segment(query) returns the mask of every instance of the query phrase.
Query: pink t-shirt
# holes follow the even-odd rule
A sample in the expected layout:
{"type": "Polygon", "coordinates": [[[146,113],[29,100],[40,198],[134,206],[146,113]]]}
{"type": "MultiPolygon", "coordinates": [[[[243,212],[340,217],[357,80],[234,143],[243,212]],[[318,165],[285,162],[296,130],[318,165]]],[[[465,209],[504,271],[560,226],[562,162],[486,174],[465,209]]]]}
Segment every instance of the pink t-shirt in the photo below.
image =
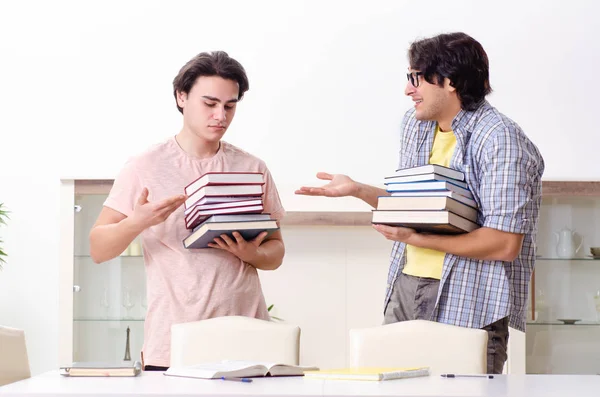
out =
{"type": "MultiPolygon", "coordinates": [[[[143,360],[145,365],[170,366],[170,325],[222,316],[239,315],[264,319],[269,318],[256,268],[225,251],[216,249],[184,249],[182,241],[190,232],[185,226],[184,216],[183,204],[165,222],[147,229],[141,234],[147,282],[147,299],[148,305],[144,328],[143,360]]],[[[173,136],[165,142],[154,146],[144,153],[129,160],[118,176],[104,205],[130,217],[143,188],[149,188],[149,201],[159,200],[184,193],[184,187],[206,172],[260,172],[264,173],[263,198],[264,212],[271,214],[272,218],[280,220],[285,213],[272,177],[263,161],[232,145],[222,141],[220,150],[210,159],[198,159],[183,151],[173,136]]]]}

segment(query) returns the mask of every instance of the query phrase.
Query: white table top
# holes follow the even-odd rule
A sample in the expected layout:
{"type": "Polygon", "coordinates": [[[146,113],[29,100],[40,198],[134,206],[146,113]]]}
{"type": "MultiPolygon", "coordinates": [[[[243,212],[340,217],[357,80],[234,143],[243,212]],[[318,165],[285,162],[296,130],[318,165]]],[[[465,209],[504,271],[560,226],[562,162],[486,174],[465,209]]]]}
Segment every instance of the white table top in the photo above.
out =
{"type": "Polygon", "coordinates": [[[60,376],[58,371],[51,371],[23,381],[0,387],[0,396],[43,396],[48,397],[69,396],[100,397],[129,396],[309,396],[383,396],[420,397],[447,396],[492,397],[510,396],[545,397],[562,396],[595,397],[600,396],[600,375],[519,375],[497,376],[493,379],[479,378],[462,378],[448,379],[435,376],[379,382],[359,381],[345,381],[308,379],[301,377],[271,378],[255,378],[253,383],[168,377],[159,372],[145,372],[140,376],[133,378],[68,378],[60,376]]]}

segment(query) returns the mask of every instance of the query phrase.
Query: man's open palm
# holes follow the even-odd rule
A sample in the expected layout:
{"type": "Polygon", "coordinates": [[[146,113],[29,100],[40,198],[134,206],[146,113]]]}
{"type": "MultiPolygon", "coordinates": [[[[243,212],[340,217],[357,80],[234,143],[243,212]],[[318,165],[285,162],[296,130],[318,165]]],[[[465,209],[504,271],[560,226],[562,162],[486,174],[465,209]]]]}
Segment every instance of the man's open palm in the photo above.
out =
{"type": "Polygon", "coordinates": [[[331,174],[323,172],[318,172],[317,177],[318,179],[331,181],[322,187],[306,187],[304,186],[294,192],[297,194],[304,195],[317,196],[338,197],[351,196],[355,193],[357,186],[356,182],[346,175],[340,174],[331,174]]]}

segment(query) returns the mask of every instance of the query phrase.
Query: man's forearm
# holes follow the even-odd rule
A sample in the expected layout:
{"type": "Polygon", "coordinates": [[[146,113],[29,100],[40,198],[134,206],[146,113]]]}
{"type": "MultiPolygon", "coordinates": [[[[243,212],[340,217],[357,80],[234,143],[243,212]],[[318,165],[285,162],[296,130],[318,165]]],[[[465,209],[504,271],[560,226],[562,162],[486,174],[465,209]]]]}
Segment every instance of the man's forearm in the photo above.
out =
{"type": "Polygon", "coordinates": [[[112,224],[95,226],[90,233],[90,255],[95,263],[99,263],[107,261],[116,257],[122,253],[127,247],[143,230],[137,225],[133,224],[128,217],[119,222],[112,224]]]}
{"type": "Polygon", "coordinates": [[[459,235],[441,235],[417,233],[413,234],[407,242],[409,244],[418,247],[431,249],[464,257],[481,260],[490,260],[513,261],[520,251],[523,237],[519,234],[509,233],[490,228],[482,227],[472,232],[459,235]]]}
{"type": "Polygon", "coordinates": [[[356,191],[353,196],[362,200],[373,207],[373,208],[377,208],[378,200],[378,196],[389,196],[390,194],[384,189],[378,188],[373,186],[357,182],[356,181],[357,187],[356,191]]]}
{"type": "Polygon", "coordinates": [[[264,241],[258,248],[258,254],[255,260],[247,262],[258,269],[265,270],[276,270],[282,263],[285,252],[284,243],[278,239],[264,241]]]}

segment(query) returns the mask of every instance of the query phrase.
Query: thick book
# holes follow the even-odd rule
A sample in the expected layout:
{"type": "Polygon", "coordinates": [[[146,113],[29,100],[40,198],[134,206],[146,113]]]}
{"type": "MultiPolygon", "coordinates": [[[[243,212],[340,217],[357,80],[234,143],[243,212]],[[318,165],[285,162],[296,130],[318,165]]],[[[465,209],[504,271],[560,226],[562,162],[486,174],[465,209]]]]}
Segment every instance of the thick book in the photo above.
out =
{"type": "Polygon", "coordinates": [[[275,220],[260,220],[258,221],[217,222],[205,222],[183,240],[184,247],[188,249],[209,248],[208,244],[214,241],[215,238],[225,234],[234,239],[232,232],[237,231],[247,241],[255,238],[261,233],[265,231],[270,234],[279,229],[275,220]]]}
{"type": "Polygon", "coordinates": [[[450,211],[474,222],[477,221],[478,212],[476,208],[464,204],[452,198],[443,196],[419,197],[406,197],[384,196],[379,196],[378,201],[377,210],[445,210],[450,211]]]}
{"type": "Polygon", "coordinates": [[[192,213],[185,217],[186,228],[192,229],[212,215],[219,214],[232,214],[249,213],[247,214],[256,213],[261,213],[263,210],[263,204],[248,206],[227,208],[223,208],[203,210],[199,210],[192,213]]]}
{"type": "Polygon", "coordinates": [[[60,370],[60,374],[64,376],[75,377],[133,377],[139,375],[142,367],[141,362],[137,361],[131,362],[110,363],[102,362],[74,362],[71,366],[61,367],[60,370]]]}
{"type": "Polygon", "coordinates": [[[441,234],[456,234],[470,232],[479,228],[478,224],[453,213],[449,211],[405,211],[383,210],[373,210],[372,223],[406,227],[414,229],[420,232],[427,232],[441,234]]]}
{"type": "Polygon", "coordinates": [[[184,190],[187,195],[190,195],[202,187],[210,185],[227,185],[264,184],[264,178],[262,173],[238,172],[212,172],[204,174],[186,186],[185,186],[184,190]]]}
{"type": "Polygon", "coordinates": [[[262,196],[263,192],[262,189],[262,185],[215,185],[211,186],[206,186],[202,187],[189,196],[184,203],[185,208],[188,208],[198,203],[203,198],[209,196],[262,196]]]}
{"type": "Polygon", "coordinates": [[[406,378],[411,378],[430,375],[430,369],[427,367],[405,368],[362,368],[350,368],[315,371],[305,371],[305,377],[308,378],[342,380],[382,381],[406,378]]]}
{"type": "Polygon", "coordinates": [[[303,376],[306,371],[319,369],[317,367],[307,366],[299,366],[277,363],[250,361],[227,360],[213,363],[205,363],[189,366],[171,367],[163,373],[167,376],[172,376],[196,378],[207,379],[218,379],[231,377],[238,378],[243,378],[273,376],[303,376]]]}
{"type": "Polygon", "coordinates": [[[473,197],[470,191],[466,188],[461,187],[451,182],[445,181],[427,181],[423,182],[417,182],[395,183],[386,185],[386,190],[391,193],[409,191],[417,192],[426,191],[448,191],[456,193],[472,199],[473,197]]]}
{"type": "Polygon", "coordinates": [[[396,169],[395,176],[415,175],[431,173],[434,173],[458,180],[463,181],[465,180],[464,173],[460,171],[451,168],[436,164],[427,164],[425,165],[400,169],[396,169]]]}
{"type": "Polygon", "coordinates": [[[190,207],[184,210],[184,215],[187,215],[201,207],[202,209],[219,208],[226,208],[238,206],[253,205],[262,204],[262,192],[261,195],[249,196],[209,196],[201,199],[190,207]]]}
{"type": "Polygon", "coordinates": [[[441,191],[435,190],[433,191],[421,191],[415,192],[411,191],[401,192],[395,192],[391,193],[391,196],[396,197],[449,197],[455,200],[474,208],[477,208],[477,203],[472,199],[450,191],[441,191]]]}
{"type": "Polygon", "coordinates": [[[468,186],[466,182],[451,178],[440,174],[434,173],[428,173],[426,174],[412,175],[396,176],[396,175],[385,177],[384,183],[387,185],[393,183],[419,182],[432,181],[447,181],[452,183],[463,188],[468,189],[468,186]]]}

